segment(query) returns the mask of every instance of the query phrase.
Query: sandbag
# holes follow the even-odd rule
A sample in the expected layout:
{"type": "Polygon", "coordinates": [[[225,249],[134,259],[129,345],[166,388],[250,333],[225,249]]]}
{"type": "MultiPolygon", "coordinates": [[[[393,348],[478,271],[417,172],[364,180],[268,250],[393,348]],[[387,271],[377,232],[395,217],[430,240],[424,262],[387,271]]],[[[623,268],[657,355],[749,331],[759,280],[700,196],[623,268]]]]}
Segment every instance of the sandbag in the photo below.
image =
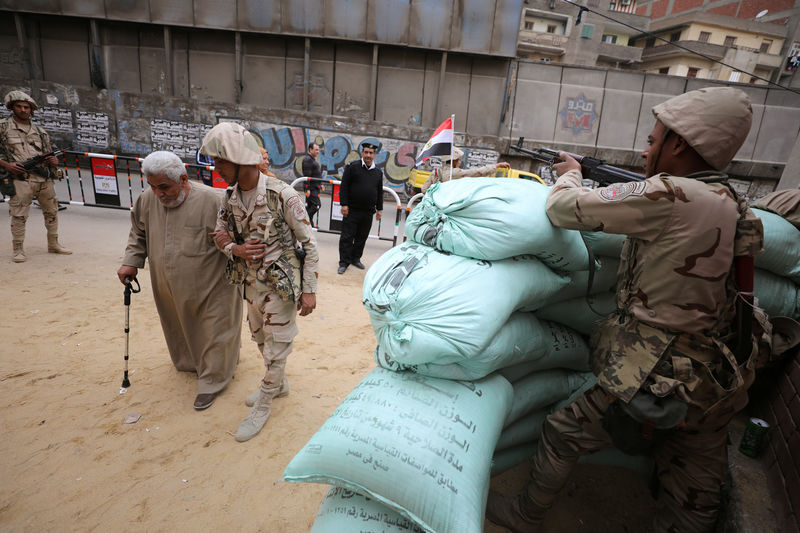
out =
{"type": "Polygon", "coordinates": [[[573,392],[586,384],[588,380],[595,378],[591,372],[577,372],[561,369],[553,369],[533,373],[514,383],[513,388],[513,399],[510,410],[505,419],[504,426],[506,427],[523,416],[569,397],[573,392]]]}
{"type": "Polygon", "coordinates": [[[609,257],[596,257],[596,268],[593,274],[586,270],[570,272],[566,275],[570,280],[567,286],[560,290],[557,296],[559,301],[582,297],[588,294],[599,294],[607,292],[615,292],[617,283],[617,273],[620,261],[617,259],[609,257]],[[591,286],[588,284],[591,276],[591,286]]]}
{"type": "Polygon", "coordinates": [[[768,271],[756,268],[754,274],[754,294],[758,299],[758,305],[770,316],[786,316],[794,319],[800,316],[800,309],[798,305],[799,296],[798,292],[800,288],[789,279],[781,277],[768,271]]]}
{"type": "Polygon", "coordinates": [[[351,532],[366,533],[424,533],[423,529],[418,526],[412,521],[373,499],[342,487],[332,487],[328,492],[319,509],[310,533],[347,533],[351,532]]]}
{"type": "Polygon", "coordinates": [[[523,365],[526,372],[555,368],[565,368],[582,371],[589,371],[588,346],[578,333],[560,324],[538,320],[532,313],[517,312],[512,314],[509,320],[494,337],[486,348],[472,358],[448,364],[425,363],[414,365],[404,365],[391,358],[387,358],[385,352],[377,347],[375,351],[375,360],[378,365],[391,370],[407,370],[428,376],[447,379],[468,380],[480,379],[496,370],[510,366],[519,367],[523,365]]]}
{"type": "Polygon", "coordinates": [[[764,232],[764,251],[755,257],[755,268],[766,270],[779,276],[788,278],[796,284],[800,284],[800,231],[784,218],[774,213],[753,208],[753,213],[762,221],[764,232]]]}
{"type": "Polygon", "coordinates": [[[597,323],[616,310],[616,297],[614,293],[607,292],[567,300],[549,304],[536,311],[536,316],[540,319],[559,323],[567,326],[585,335],[589,335],[597,323]]]}
{"type": "Polygon", "coordinates": [[[585,245],[578,232],[557,228],[552,225],[545,212],[549,187],[535,182],[509,178],[471,178],[438,183],[429,189],[419,204],[412,210],[405,223],[405,234],[413,241],[464,257],[493,260],[503,259],[523,254],[535,255],[551,268],[570,271],[587,269],[588,255],[585,245]]]}
{"type": "Polygon", "coordinates": [[[528,444],[539,439],[542,431],[542,425],[550,412],[550,408],[546,407],[542,409],[535,411],[524,416],[514,422],[503,429],[497,442],[495,454],[499,451],[521,445],[528,444]]]}
{"type": "Polygon", "coordinates": [[[581,231],[586,243],[595,256],[606,256],[616,259],[620,258],[622,248],[627,236],[623,234],[613,234],[601,232],[597,232],[581,231]]]}
{"type": "Polygon", "coordinates": [[[482,529],[492,456],[512,395],[511,385],[497,374],[479,381],[467,382],[430,378],[407,372],[393,372],[377,367],[362,380],[286,467],[283,476],[284,481],[335,484],[365,495],[395,510],[428,532],[445,533],[480,533],[482,529]]]}
{"type": "Polygon", "coordinates": [[[522,256],[499,261],[483,261],[445,254],[418,243],[407,242],[384,253],[366,273],[363,288],[363,302],[369,314],[378,343],[380,361],[410,365],[427,363],[446,364],[461,362],[481,353],[514,311],[535,309],[549,302],[568,281],[531,256],[522,256]]]}

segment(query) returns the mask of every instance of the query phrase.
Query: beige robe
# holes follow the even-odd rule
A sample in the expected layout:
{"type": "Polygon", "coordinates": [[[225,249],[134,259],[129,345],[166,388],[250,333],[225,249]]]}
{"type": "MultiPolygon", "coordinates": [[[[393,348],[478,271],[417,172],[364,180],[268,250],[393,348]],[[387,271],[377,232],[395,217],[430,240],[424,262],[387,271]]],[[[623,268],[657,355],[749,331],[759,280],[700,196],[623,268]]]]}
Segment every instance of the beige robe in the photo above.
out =
{"type": "Polygon", "coordinates": [[[150,274],[153,294],[172,361],[178,370],[196,372],[198,379],[198,395],[222,390],[232,378],[239,357],[242,317],[242,287],[229,284],[224,275],[227,259],[216,247],[210,234],[214,230],[224,191],[190,181],[191,190],[183,204],[175,208],[165,208],[149,188],[140,195],[131,214],[132,225],[122,265],[142,268],[147,257],[150,262],[150,274]]]}

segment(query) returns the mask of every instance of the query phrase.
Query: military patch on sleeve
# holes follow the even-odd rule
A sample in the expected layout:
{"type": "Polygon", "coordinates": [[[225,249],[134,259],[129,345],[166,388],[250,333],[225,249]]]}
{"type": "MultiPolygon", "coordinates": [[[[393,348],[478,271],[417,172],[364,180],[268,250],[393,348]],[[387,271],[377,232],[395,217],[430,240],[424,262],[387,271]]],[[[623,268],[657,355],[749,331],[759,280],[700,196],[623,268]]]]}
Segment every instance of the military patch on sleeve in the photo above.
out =
{"type": "Polygon", "coordinates": [[[299,196],[293,195],[287,200],[287,205],[291,210],[297,220],[303,220],[307,218],[307,213],[303,204],[299,196]]]}
{"type": "Polygon", "coordinates": [[[639,182],[630,182],[613,184],[607,187],[598,189],[599,196],[605,201],[613,202],[620,201],[630,196],[639,196],[643,195],[646,189],[647,185],[644,181],[639,182]]]}

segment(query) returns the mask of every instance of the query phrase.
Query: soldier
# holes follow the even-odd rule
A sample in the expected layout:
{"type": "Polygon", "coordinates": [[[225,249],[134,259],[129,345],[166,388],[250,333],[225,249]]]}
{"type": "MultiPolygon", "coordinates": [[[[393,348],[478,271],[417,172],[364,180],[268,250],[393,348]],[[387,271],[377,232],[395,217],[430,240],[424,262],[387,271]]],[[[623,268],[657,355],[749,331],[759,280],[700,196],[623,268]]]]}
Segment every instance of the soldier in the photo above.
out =
{"type": "Polygon", "coordinates": [[[458,179],[466,177],[493,176],[498,168],[510,168],[509,162],[501,162],[485,165],[480,167],[465,169],[460,168],[464,154],[462,150],[453,146],[452,160],[452,165],[450,162],[450,155],[445,155],[440,157],[445,164],[441,167],[433,170],[424,184],[421,189],[424,194],[434,184],[438,182],[445,182],[451,179],[458,179]]]}
{"type": "Polygon", "coordinates": [[[58,205],[53,180],[58,162],[57,158],[51,155],[45,159],[43,164],[30,171],[26,171],[19,163],[52,151],[48,133],[31,121],[34,112],[38,107],[33,99],[23,91],[16,90],[8,93],[4,101],[6,107],[12,111],[12,116],[0,121],[0,162],[0,167],[14,176],[14,193],[9,202],[14,262],[24,262],[26,258],[23,246],[25,234],[25,227],[32,201],[36,199],[41,207],[47,232],[48,253],[71,254],[71,251],[61,246],[58,241],[58,205]]]}
{"type": "Polygon", "coordinates": [[[260,173],[257,167],[262,161],[256,141],[246,129],[235,123],[225,122],[217,125],[204,137],[201,153],[213,158],[216,170],[229,185],[223,205],[219,212],[215,234],[215,244],[229,259],[228,277],[233,283],[244,283],[250,331],[264,359],[266,371],[257,391],[249,395],[245,403],[253,407],[238,429],[235,437],[237,441],[244,442],[257,435],[269,418],[272,399],[287,394],[289,386],[285,376],[286,359],[291,352],[293,338],[297,335],[296,314],[299,308],[301,317],[310,314],[316,306],[317,274],[319,256],[310,223],[300,195],[286,183],[260,173]],[[298,242],[301,248],[299,254],[296,248],[298,242]]]}
{"type": "Polygon", "coordinates": [[[654,532],[708,532],[714,526],[720,502],[720,488],[727,466],[727,425],[732,416],[747,403],[746,387],[752,382],[753,344],[749,334],[737,340],[733,327],[738,294],[732,279],[748,272],[752,281],[752,257],[761,252],[763,237],[762,225],[732,188],[722,172],[744,142],[750,128],[753,110],[744,92],[731,88],[706,88],[679,95],[653,107],[656,122],[643,153],[649,178],[642,182],[617,184],[592,190],[582,189],[580,164],[562,152],[562,162],[553,167],[560,176],[548,199],[547,214],[554,226],[629,235],[622,252],[617,289],[617,311],[596,327],[592,336],[592,365],[598,384],[568,406],[553,413],[545,421],[538,451],[532,459],[531,479],[525,490],[513,499],[491,492],[487,506],[487,518],[515,532],[535,532],[579,457],[614,445],[629,453],[653,453],[660,484],[654,532]]]}

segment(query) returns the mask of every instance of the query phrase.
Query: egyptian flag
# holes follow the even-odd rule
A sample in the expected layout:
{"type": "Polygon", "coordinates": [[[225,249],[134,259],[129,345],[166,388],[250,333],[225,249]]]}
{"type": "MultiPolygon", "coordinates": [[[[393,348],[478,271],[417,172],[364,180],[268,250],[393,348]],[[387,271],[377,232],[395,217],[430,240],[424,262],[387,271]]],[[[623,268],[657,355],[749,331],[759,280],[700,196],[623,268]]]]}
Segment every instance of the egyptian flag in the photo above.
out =
{"type": "Polygon", "coordinates": [[[452,153],[453,135],[453,121],[451,116],[440,125],[429,140],[424,146],[421,153],[417,159],[415,166],[419,166],[422,162],[432,156],[448,155],[452,153]]]}

